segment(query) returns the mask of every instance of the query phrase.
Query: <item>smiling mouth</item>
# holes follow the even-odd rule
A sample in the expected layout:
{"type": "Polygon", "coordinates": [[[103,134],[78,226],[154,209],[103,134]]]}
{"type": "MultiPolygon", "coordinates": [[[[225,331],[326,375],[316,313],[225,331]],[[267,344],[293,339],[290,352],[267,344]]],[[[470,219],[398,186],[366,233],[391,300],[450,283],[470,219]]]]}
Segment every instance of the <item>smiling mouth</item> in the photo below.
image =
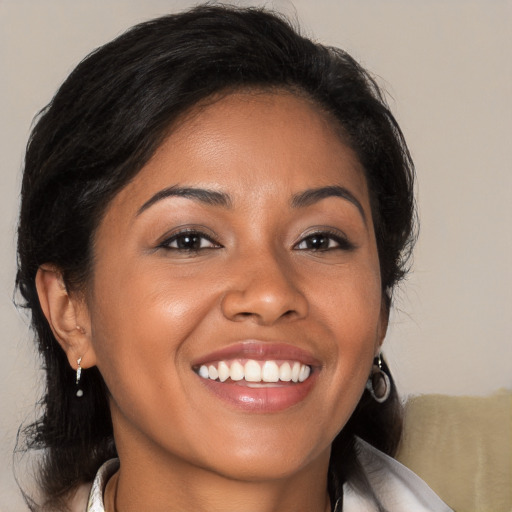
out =
{"type": "Polygon", "coordinates": [[[246,340],[246,341],[229,345],[219,350],[201,356],[192,362],[192,368],[203,387],[211,396],[219,399],[230,408],[247,413],[259,413],[270,414],[287,410],[305,401],[318,382],[322,363],[308,351],[287,343],[273,342],[263,342],[256,340],[246,340]]]}
{"type": "Polygon", "coordinates": [[[196,371],[201,378],[218,382],[237,383],[251,387],[255,387],[259,385],[284,384],[302,383],[310,377],[311,373],[311,366],[292,360],[286,361],[266,360],[262,361],[251,359],[245,360],[235,359],[233,360],[222,360],[215,363],[208,364],[204,364],[198,367],[196,371]]]}

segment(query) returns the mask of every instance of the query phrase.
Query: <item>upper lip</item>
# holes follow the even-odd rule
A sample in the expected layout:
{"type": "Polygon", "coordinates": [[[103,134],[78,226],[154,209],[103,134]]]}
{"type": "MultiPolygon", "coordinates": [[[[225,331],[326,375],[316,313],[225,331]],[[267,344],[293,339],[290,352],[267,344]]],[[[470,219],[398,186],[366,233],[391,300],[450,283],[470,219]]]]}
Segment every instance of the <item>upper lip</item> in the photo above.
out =
{"type": "Polygon", "coordinates": [[[320,361],[309,352],[294,345],[282,342],[274,342],[254,340],[247,340],[230,345],[197,358],[193,361],[192,366],[197,366],[217,361],[233,359],[275,360],[281,360],[296,361],[313,367],[317,367],[321,365],[320,361]]]}

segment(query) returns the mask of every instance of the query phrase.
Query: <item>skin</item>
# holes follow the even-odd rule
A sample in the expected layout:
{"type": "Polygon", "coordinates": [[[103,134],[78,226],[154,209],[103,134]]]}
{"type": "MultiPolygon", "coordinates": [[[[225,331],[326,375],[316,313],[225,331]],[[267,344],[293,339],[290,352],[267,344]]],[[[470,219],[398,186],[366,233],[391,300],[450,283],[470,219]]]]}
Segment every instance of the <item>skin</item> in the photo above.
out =
{"type": "Polygon", "coordinates": [[[56,269],[48,265],[41,268],[37,281],[43,308],[72,365],[82,356],[82,368],[98,365],[111,394],[111,409],[121,468],[110,485],[107,499],[121,512],[149,509],[156,511],[321,511],[329,509],[326,478],[331,442],[346,423],[359,400],[385,334],[387,315],[382,303],[379,264],[366,181],[359,161],[344,141],[335,122],[308,100],[285,92],[234,93],[189,113],[168,137],[148,163],[112,201],[96,233],[94,273],[85,298],[68,295],[56,269]],[[274,413],[246,411],[214,396],[191,367],[198,358],[242,340],[285,343],[305,350],[319,361],[310,393],[298,403],[274,413]],[[204,188],[229,195],[229,205],[206,204],[194,197],[167,197],[148,203],[158,192],[173,186],[204,188]],[[334,196],[319,198],[299,207],[290,203],[302,191],[329,186],[344,187],[356,201],[334,196]],[[177,251],[176,240],[162,244],[184,226],[207,234],[198,251],[177,251]],[[312,233],[324,233],[320,250],[312,241],[312,233]]]}

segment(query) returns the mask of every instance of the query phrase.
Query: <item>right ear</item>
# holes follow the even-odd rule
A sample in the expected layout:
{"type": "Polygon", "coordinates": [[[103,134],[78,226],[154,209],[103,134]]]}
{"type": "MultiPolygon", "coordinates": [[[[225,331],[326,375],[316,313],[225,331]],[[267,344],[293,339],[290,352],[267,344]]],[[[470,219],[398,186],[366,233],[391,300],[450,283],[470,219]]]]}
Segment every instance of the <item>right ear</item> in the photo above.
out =
{"type": "Polygon", "coordinates": [[[81,358],[81,367],[86,368],[96,365],[96,360],[91,341],[91,327],[87,308],[84,299],[77,294],[70,294],[66,286],[60,270],[52,264],[45,264],[40,266],[37,272],[35,282],[38,295],[42,310],[56,339],[66,354],[70,365],[75,370],[78,365],[77,361],[81,358]]]}

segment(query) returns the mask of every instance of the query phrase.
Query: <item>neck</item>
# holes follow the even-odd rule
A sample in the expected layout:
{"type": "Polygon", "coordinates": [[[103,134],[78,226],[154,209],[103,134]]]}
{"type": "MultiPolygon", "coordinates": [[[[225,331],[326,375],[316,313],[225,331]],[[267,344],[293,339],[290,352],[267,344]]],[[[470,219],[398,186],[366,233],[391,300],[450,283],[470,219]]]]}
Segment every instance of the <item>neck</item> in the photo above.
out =
{"type": "Polygon", "coordinates": [[[155,481],[148,487],[137,477],[134,485],[132,475],[120,471],[113,478],[108,501],[106,497],[106,512],[127,512],[149,509],[155,512],[173,512],[193,510],[200,512],[260,512],[280,512],[291,511],[327,512],[332,509],[326,490],[316,493],[303,493],[304,486],[287,485],[260,483],[221,482],[217,479],[210,479],[210,485],[203,481],[201,485],[196,485],[176,486],[167,481],[164,488],[155,481]]]}
{"type": "Polygon", "coordinates": [[[270,479],[255,478],[251,480],[234,478],[209,469],[200,467],[168,454],[163,454],[161,448],[120,441],[115,437],[121,464],[120,469],[112,479],[105,499],[107,512],[131,512],[143,510],[152,510],[152,512],[179,512],[191,510],[202,512],[283,512],[291,511],[326,512],[332,510],[327,491],[327,478],[329,455],[329,450],[308,464],[292,474],[270,479]]]}

